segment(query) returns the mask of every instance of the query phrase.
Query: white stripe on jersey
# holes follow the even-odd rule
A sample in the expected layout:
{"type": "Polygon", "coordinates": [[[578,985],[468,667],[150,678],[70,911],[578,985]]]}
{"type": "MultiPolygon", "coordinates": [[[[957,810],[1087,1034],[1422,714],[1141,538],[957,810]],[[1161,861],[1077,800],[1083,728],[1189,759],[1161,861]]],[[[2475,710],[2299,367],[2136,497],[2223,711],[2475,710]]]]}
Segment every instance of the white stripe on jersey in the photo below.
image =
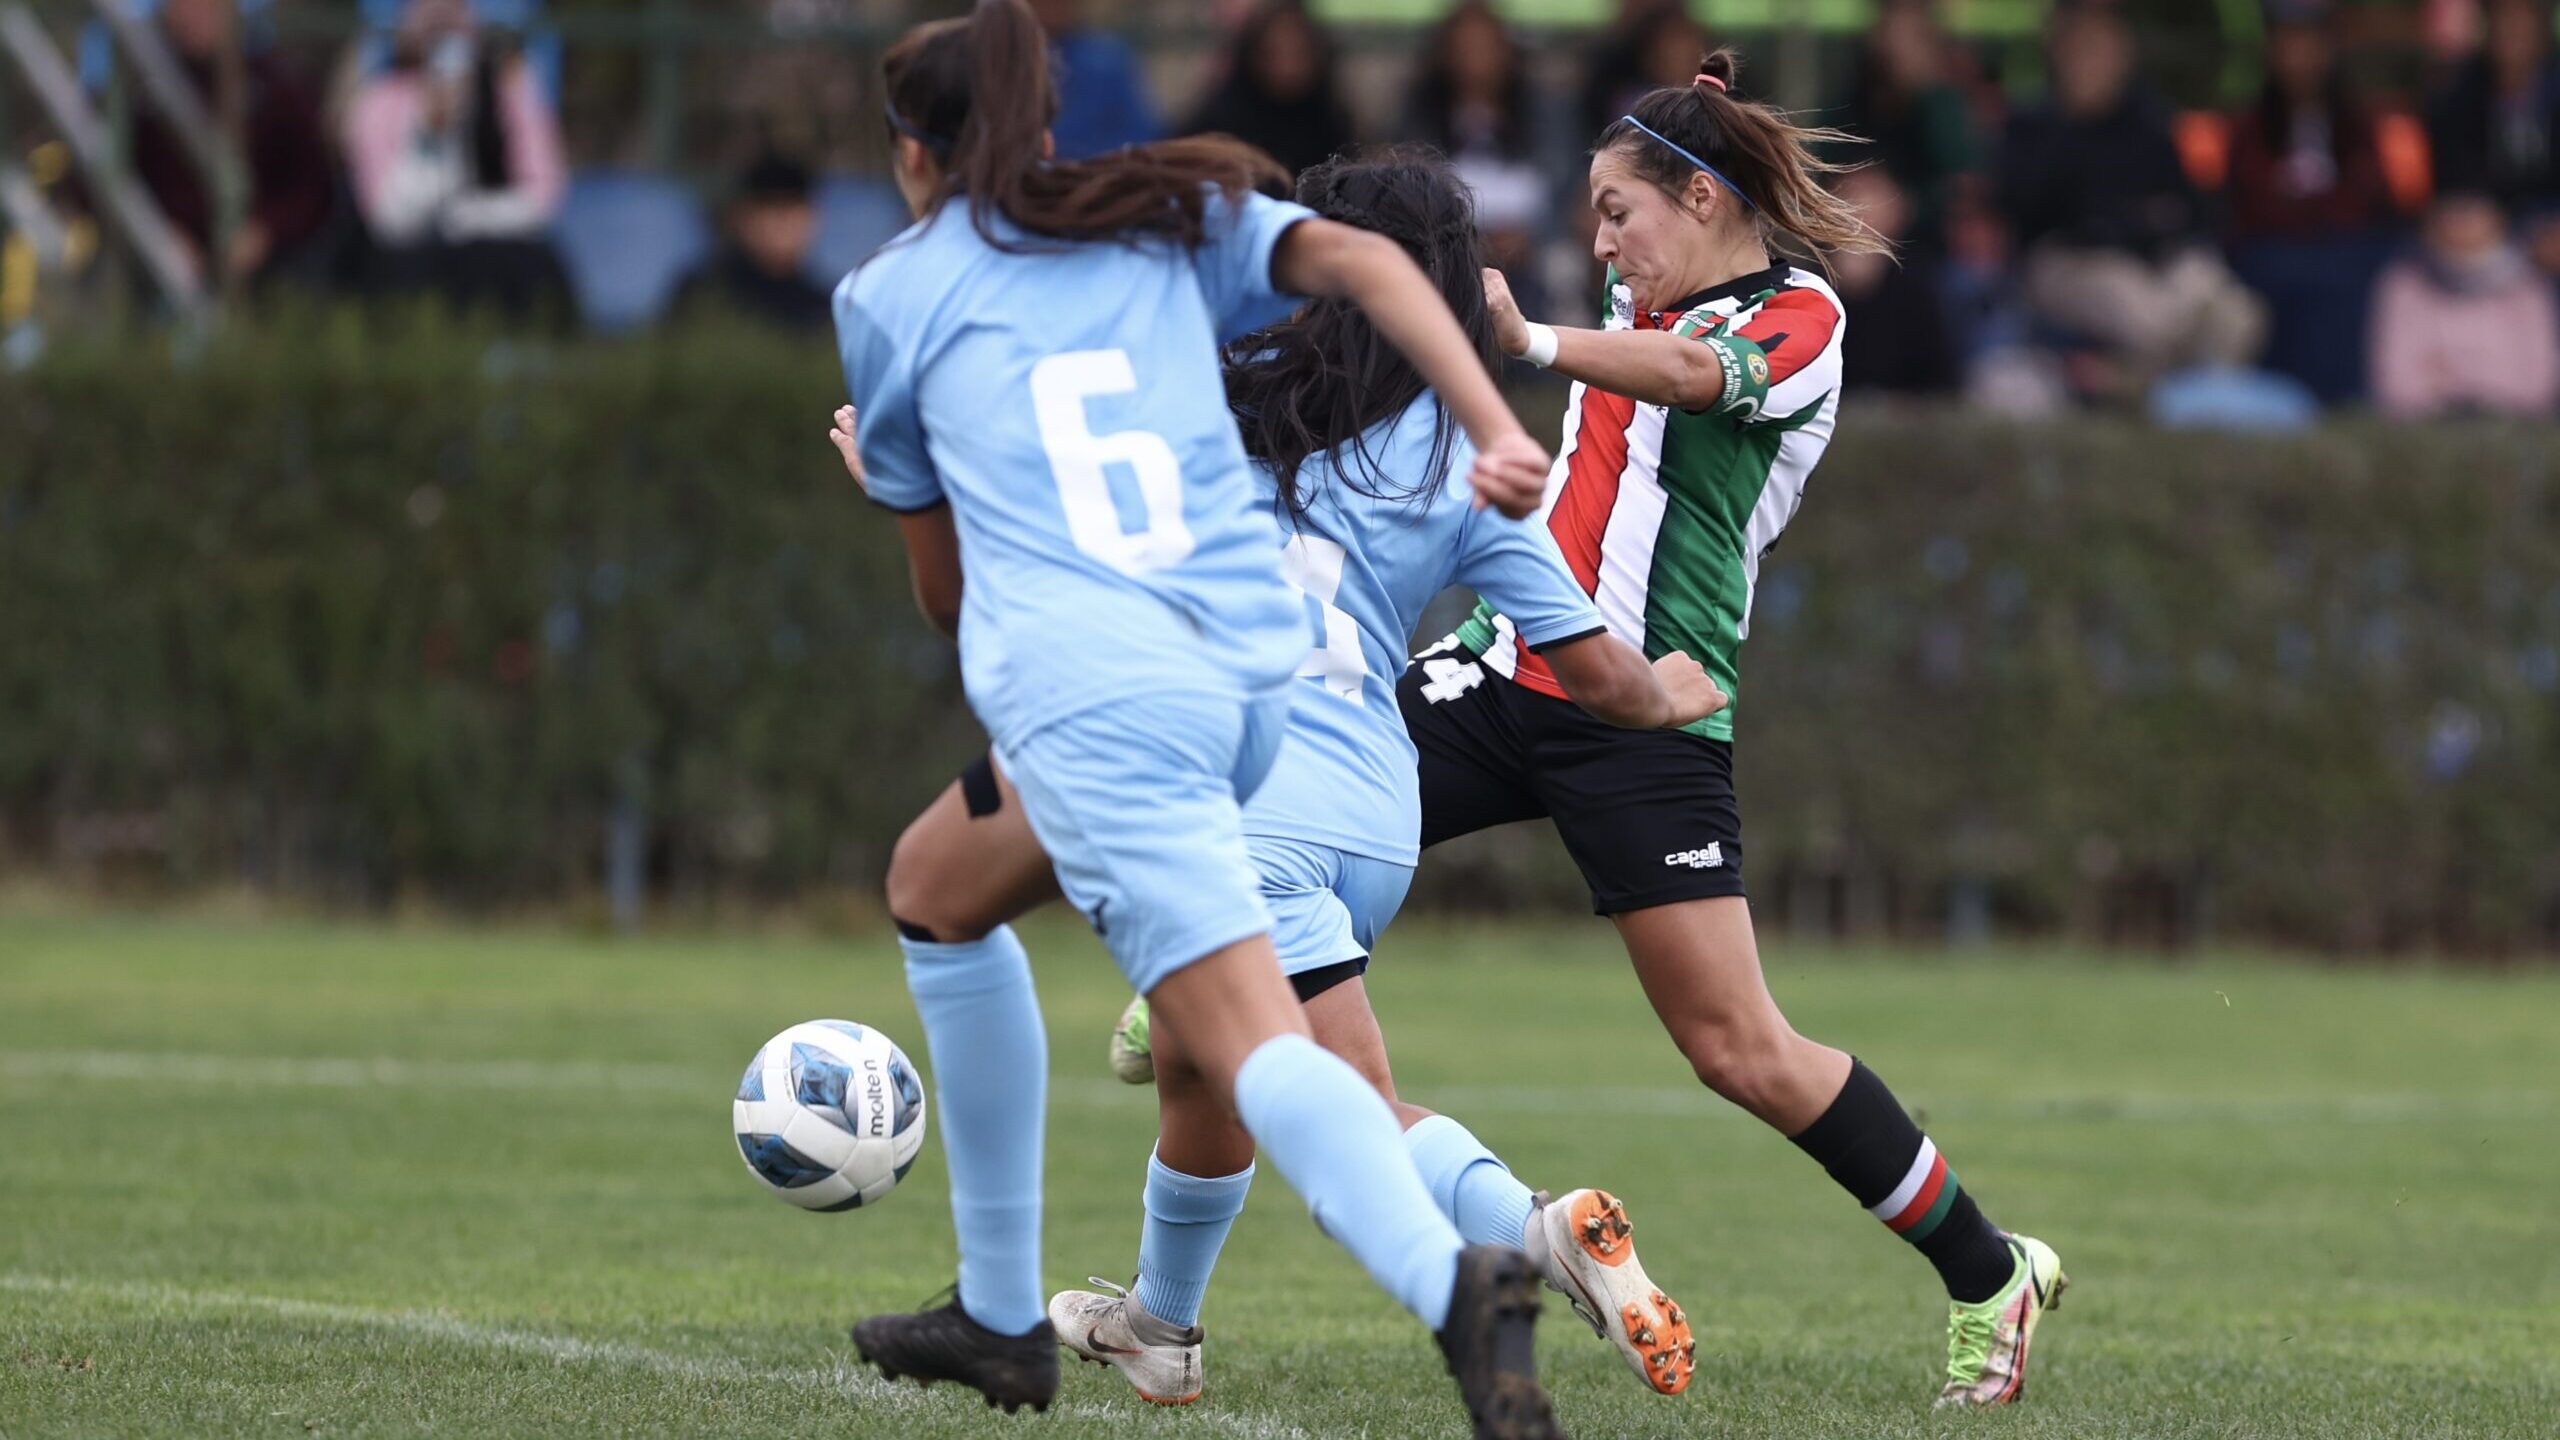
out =
{"type": "MultiPolygon", "coordinates": [[[[1572,457],[1580,440],[1583,403],[1588,387],[1580,382],[1573,383],[1565,416],[1564,443],[1552,464],[1545,491],[1532,523],[1546,528],[1564,490],[1572,457]]],[[[1507,617],[1496,613],[1493,618],[1495,641],[1482,660],[1497,674],[1508,679],[1516,676],[1520,652],[1516,628],[1507,617]]]]}
{"type": "Polygon", "coordinates": [[[1800,267],[1789,270],[1789,287],[1813,291],[1827,301],[1838,316],[1824,350],[1789,376],[1773,385],[1765,398],[1761,412],[1764,417],[1781,418],[1796,413],[1825,395],[1836,396],[1841,381],[1846,324],[1845,307],[1834,290],[1819,276],[1800,267]]]}
{"type": "Polygon", "coordinates": [[[1515,678],[1520,655],[1520,647],[1516,627],[1508,617],[1497,612],[1493,616],[1492,625],[1494,633],[1493,644],[1483,657],[1483,663],[1505,679],[1515,678]]]}
{"type": "Polygon", "coordinates": [[[1769,475],[1745,528],[1742,557],[1744,590],[1736,639],[1748,639],[1761,561],[1801,505],[1805,486],[1823,451],[1830,435],[1832,414],[1828,405],[1824,414],[1799,431],[1788,435],[1780,444],[1769,475]]]}
{"type": "Polygon", "coordinates": [[[1745,528],[1742,557],[1744,589],[1736,639],[1748,639],[1762,559],[1800,508],[1808,479],[1825,452],[1835,427],[1847,319],[1835,293],[1819,278],[1799,268],[1790,272],[1793,285],[1817,291],[1841,312],[1823,352],[1772,389],[1761,410],[1763,417],[1786,417],[1819,400],[1821,408],[1812,419],[1784,436],[1772,461],[1771,470],[1745,528]]]}
{"type": "Polygon", "coordinates": [[[1595,604],[1613,635],[1642,651],[1647,639],[1646,610],[1655,548],[1667,505],[1667,494],[1660,482],[1661,447],[1667,423],[1668,407],[1638,403],[1626,431],[1627,454],[1602,540],[1595,604]]]}

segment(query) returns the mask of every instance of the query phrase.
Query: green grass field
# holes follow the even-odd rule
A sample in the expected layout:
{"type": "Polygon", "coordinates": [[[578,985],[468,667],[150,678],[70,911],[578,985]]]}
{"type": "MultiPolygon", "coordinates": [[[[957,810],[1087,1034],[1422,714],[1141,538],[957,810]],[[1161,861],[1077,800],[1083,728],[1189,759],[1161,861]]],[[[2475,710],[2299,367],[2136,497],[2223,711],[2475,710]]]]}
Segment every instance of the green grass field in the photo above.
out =
{"type": "MultiPolygon", "coordinates": [[[[1108,1371],[1072,1366],[1059,1412],[999,1420],[953,1389],[887,1388],[850,1366],[847,1321],[927,1299],[953,1266],[938,1145],[881,1207],[814,1217],[760,1195],[727,1136],[728,1094],[753,1047],[788,1021],[837,1014],[883,1025],[923,1057],[892,947],[758,936],[608,942],[537,932],[93,918],[36,910],[0,914],[0,1435],[576,1434],[1322,1437],[1462,1434],[1430,1343],[1318,1235],[1275,1175],[1258,1187],[1211,1294],[1208,1396],[1186,1412],[1143,1406],[1108,1371]]],[[[2052,1240],[2075,1273],[2070,1305],[2041,1333],[2030,1399],[2005,1414],[1931,1417],[1944,1311],[1929,1271],[1787,1145],[1698,1091],[1644,1009],[1605,926],[1590,923],[1402,933],[1373,979],[1406,1093],[1464,1117],[1534,1185],[1606,1184],[1627,1198],[1649,1266],[1700,1319],[1700,1383],[1678,1401],[1641,1391],[1607,1349],[1552,1307],[1541,1348],[1561,1410],[1579,1436],[2555,1435],[2560,1411],[2560,978],[2334,971],[2222,956],[2167,966],[2018,951],[1978,958],[1780,953],[1772,981],[1801,1028],[1857,1049],[1909,1099],[1994,1217],[2052,1240]]],[[[1048,1281],[1130,1271],[1152,1101],[1108,1079],[1102,1047],[1123,993],[1088,939],[1057,927],[1030,931],[1054,1035],[1048,1281]]]]}

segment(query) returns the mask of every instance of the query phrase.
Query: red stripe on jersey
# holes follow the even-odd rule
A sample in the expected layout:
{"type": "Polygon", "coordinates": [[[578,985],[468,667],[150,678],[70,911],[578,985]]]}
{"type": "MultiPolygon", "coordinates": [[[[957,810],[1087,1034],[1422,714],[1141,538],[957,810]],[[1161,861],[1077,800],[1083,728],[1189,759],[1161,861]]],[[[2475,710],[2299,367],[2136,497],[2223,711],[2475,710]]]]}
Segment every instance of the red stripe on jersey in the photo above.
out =
{"type": "MultiPolygon", "coordinates": [[[[1585,387],[1579,426],[1561,490],[1549,516],[1549,529],[1574,576],[1587,594],[1597,594],[1603,542],[1628,454],[1627,431],[1634,417],[1635,403],[1631,398],[1585,387]]],[[[1523,645],[1515,663],[1514,678],[1531,689],[1559,698],[1568,698],[1546,663],[1523,645]]]]}
{"type": "Polygon", "coordinates": [[[1737,333],[1762,345],[1770,367],[1770,386],[1776,386],[1808,366],[1824,352],[1841,319],[1838,309],[1818,291],[1808,287],[1783,288],[1765,302],[1737,333]]]}
{"type": "Polygon", "coordinates": [[[1585,593],[1596,594],[1603,541],[1629,451],[1627,434],[1636,406],[1631,398],[1586,387],[1580,417],[1580,430],[1572,451],[1562,491],[1550,514],[1549,529],[1585,593]]]}

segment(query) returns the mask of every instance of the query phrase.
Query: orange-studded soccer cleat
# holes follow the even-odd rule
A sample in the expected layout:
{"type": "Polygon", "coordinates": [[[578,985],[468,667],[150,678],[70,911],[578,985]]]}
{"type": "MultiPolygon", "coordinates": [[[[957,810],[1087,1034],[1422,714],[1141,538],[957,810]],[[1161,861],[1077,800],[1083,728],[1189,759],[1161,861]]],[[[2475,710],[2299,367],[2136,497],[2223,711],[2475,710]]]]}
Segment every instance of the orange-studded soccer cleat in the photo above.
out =
{"type": "Polygon", "coordinates": [[[1530,1230],[1545,1237],[1545,1254],[1537,1255],[1547,1282],[1564,1295],[1595,1332],[1612,1343],[1649,1388],[1666,1395],[1681,1394],[1694,1375],[1696,1344],[1686,1313],[1649,1279],[1636,1255],[1624,1204],[1603,1190],[1583,1189],[1543,1202],[1532,1217],[1530,1230]]]}

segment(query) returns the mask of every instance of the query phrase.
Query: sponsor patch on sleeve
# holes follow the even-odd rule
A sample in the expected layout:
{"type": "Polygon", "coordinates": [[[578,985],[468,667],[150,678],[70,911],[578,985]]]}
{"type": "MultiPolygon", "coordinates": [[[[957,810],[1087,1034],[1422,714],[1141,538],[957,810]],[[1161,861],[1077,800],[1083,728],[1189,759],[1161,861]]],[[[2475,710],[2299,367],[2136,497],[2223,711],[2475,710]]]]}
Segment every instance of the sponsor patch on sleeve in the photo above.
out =
{"type": "Polygon", "coordinates": [[[1736,335],[1703,336],[1699,341],[1715,356],[1722,374],[1722,392],[1714,408],[1715,412],[1738,423],[1745,423],[1758,418],[1771,386],[1771,366],[1762,346],[1747,338],[1736,335]]]}

